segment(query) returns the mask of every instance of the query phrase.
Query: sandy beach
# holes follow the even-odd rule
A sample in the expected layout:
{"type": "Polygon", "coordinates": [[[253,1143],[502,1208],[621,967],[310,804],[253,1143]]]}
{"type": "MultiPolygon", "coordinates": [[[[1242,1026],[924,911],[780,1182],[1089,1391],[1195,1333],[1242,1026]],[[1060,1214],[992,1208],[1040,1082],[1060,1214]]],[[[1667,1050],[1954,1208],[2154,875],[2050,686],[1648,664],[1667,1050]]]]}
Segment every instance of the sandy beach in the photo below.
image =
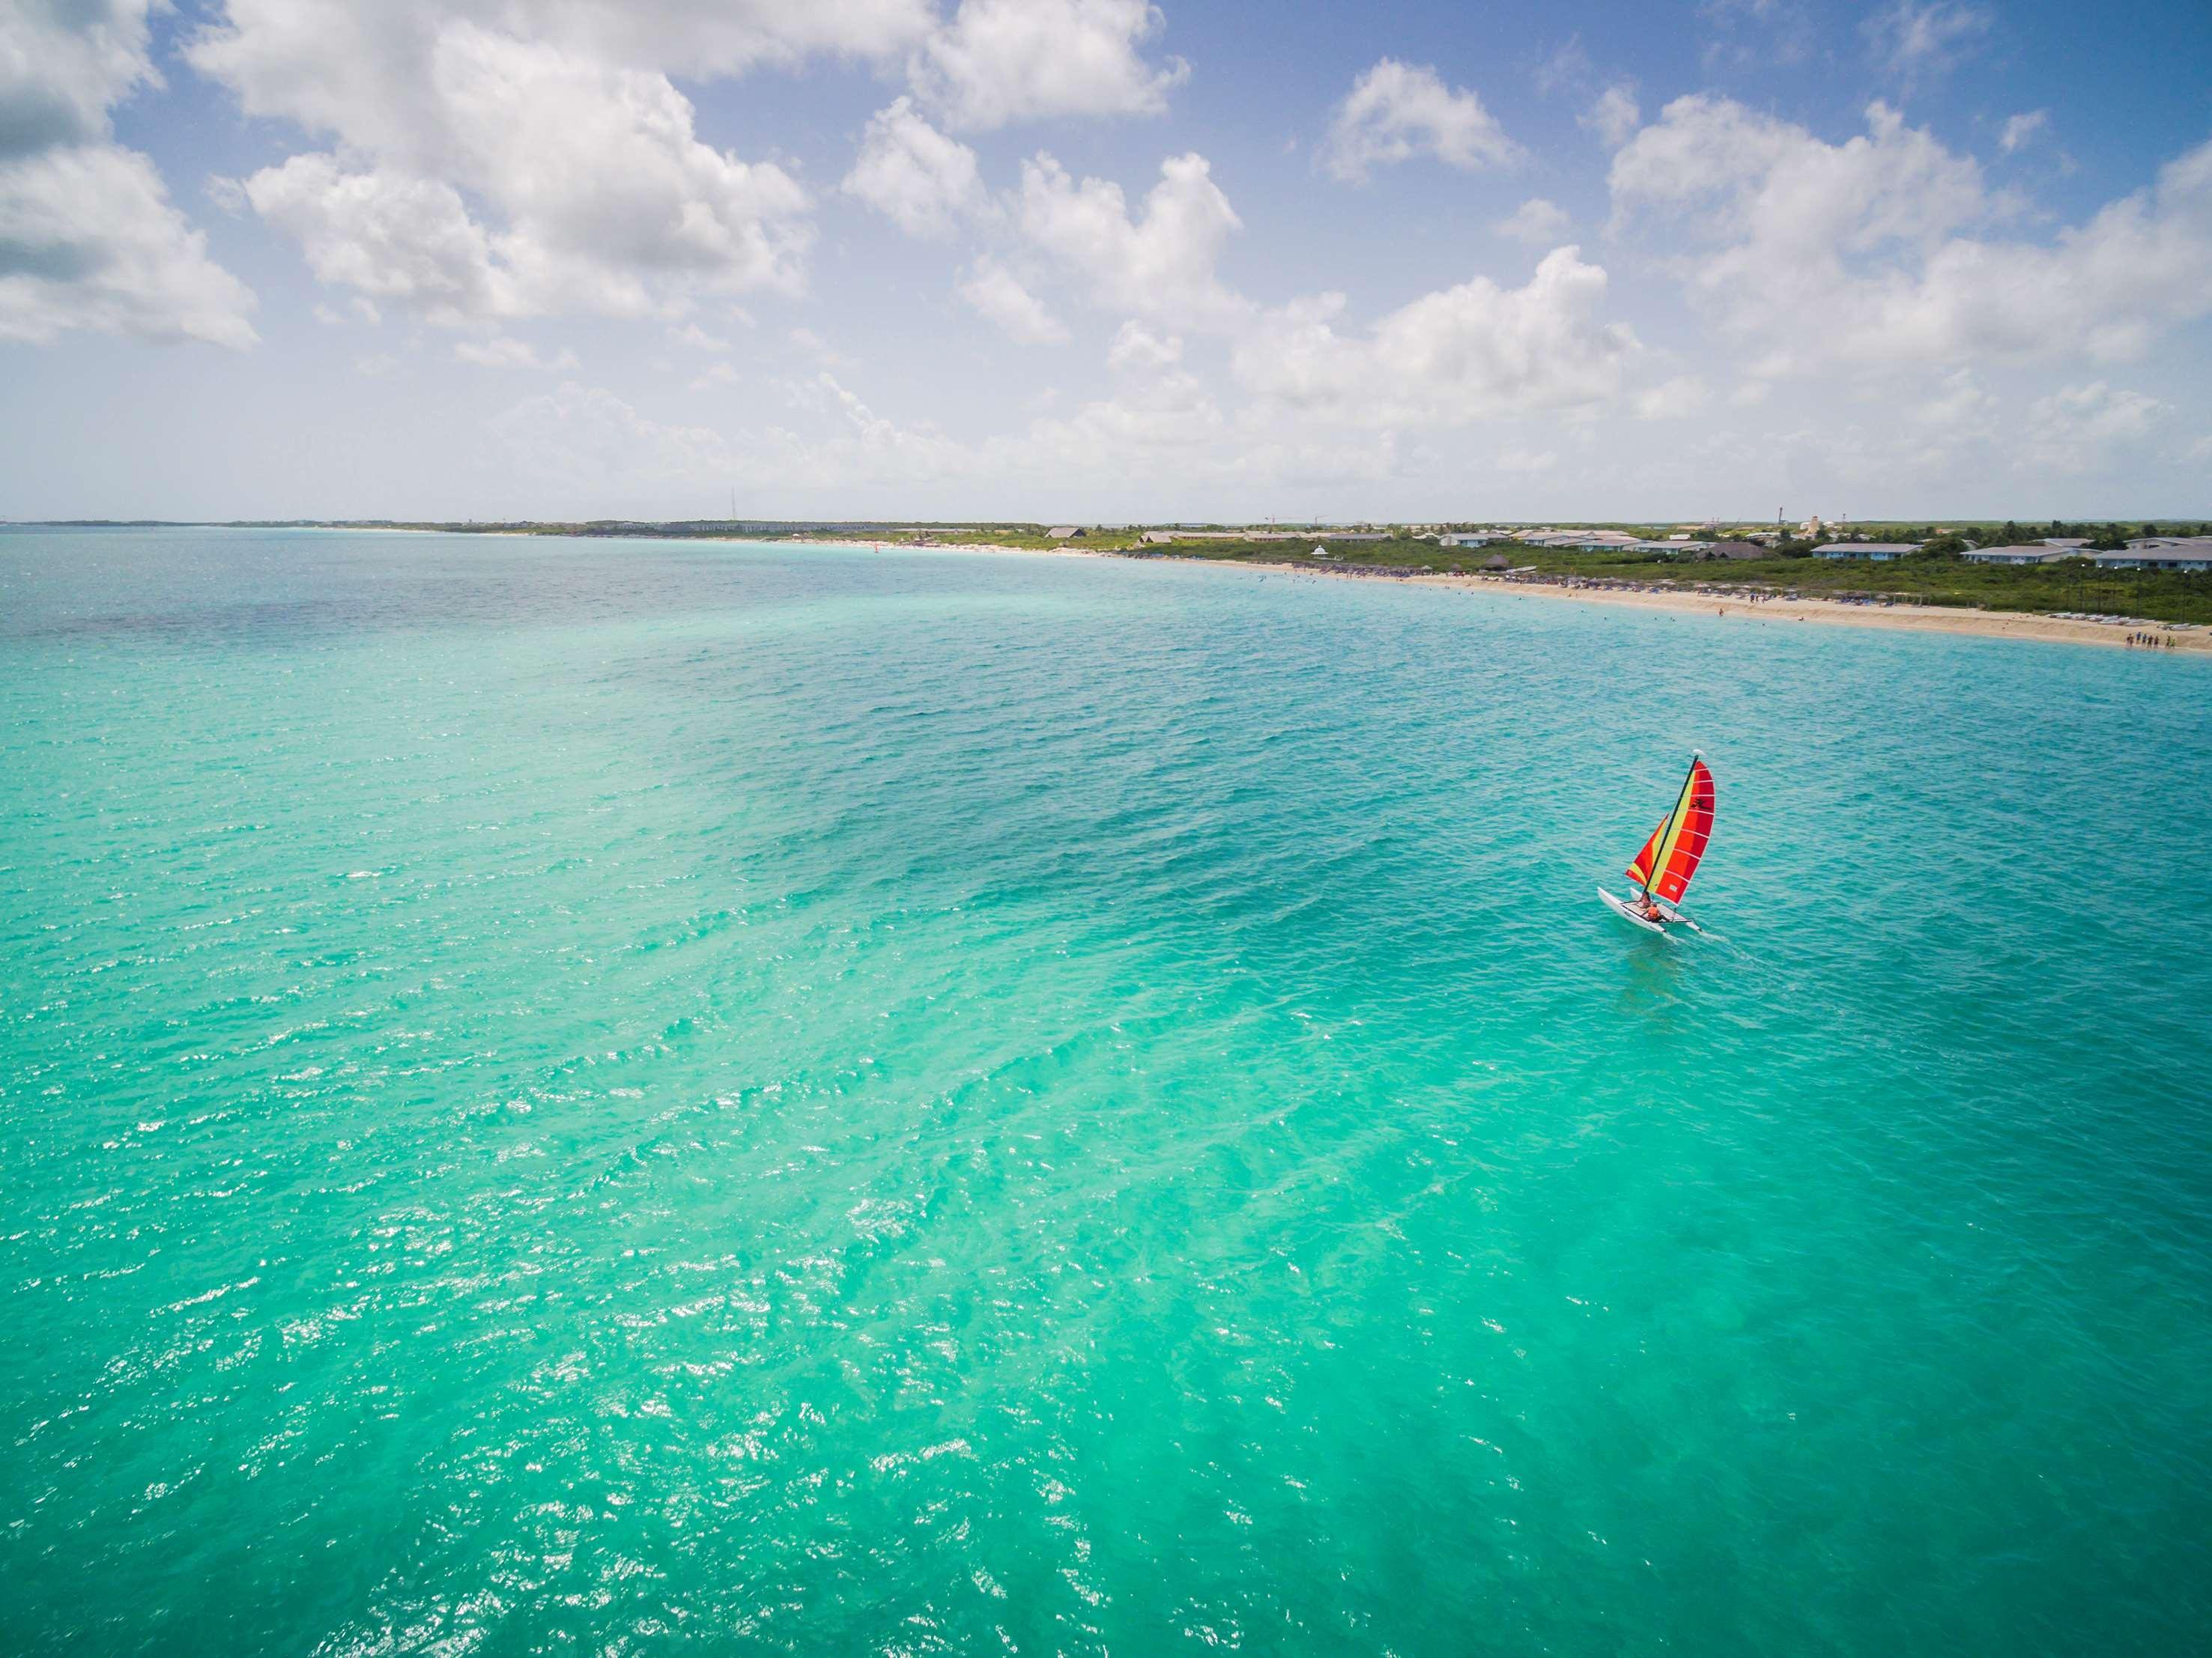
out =
{"type": "MultiPolygon", "coordinates": [[[[1837,599],[1753,596],[1749,592],[1708,592],[1455,574],[1401,574],[1325,562],[1231,562],[1186,558],[1182,562],[1321,579],[1397,580],[1416,585],[1698,615],[1743,623],[1813,624],[1955,634],[2035,641],[2142,649],[2165,653],[2183,652],[2212,653],[2212,629],[2127,618],[2106,619],[1911,604],[1848,602],[1837,599]],[[2160,641],[2154,647],[2135,642],[2147,637],[2160,641]]],[[[1120,557],[1121,552],[1074,547],[1030,549],[987,544],[945,544],[940,550],[1057,556],[1120,557]]],[[[842,541],[815,544],[880,547],[882,543],[842,541]]],[[[1180,557],[1172,553],[1153,553],[1151,557],[1180,557]]]]}
{"type": "Polygon", "coordinates": [[[1813,623],[1908,631],[1950,633],[2029,641],[2163,650],[2170,639],[2173,651],[2212,652],[2212,629],[2145,621],[2108,620],[1903,604],[1850,603],[1833,599],[1772,598],[1631,589],[1511,580],[1470,575],[1422,575],[1404,579],[1429,585],[1716,616],[1723,619],[1761,623],[1813,623]],[[2131,639],[2158,638],[2158,647],[2130,646],[2131,639]]]}

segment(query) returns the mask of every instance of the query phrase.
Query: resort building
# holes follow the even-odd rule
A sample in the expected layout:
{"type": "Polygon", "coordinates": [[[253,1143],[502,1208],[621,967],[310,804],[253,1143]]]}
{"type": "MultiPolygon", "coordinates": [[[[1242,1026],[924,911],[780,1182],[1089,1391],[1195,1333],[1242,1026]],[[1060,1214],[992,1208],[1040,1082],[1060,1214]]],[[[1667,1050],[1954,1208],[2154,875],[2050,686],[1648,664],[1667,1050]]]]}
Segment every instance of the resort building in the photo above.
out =
{"type": "Polygon", "coordinates": [[[1638,537],[1624,531],[1546,531],[1524,533],[1520,538],[1524,544],[1553,549],[1591,551],[1632,550],[1643,544],[1638,537]]]}
{"type": "Polygon", "coordinates": [[[2150,538],[2153,544],[2089,555],[2100,568],[2159,570],[2193,574],[2212,573],[2212,537],[2150,538]]]}
{"type": "Polygon", "coordinates": [[[1966,550],[1960,556],[1967,562],[1986,564],[2023,566],[2051,563],[2077,556],[2078,549],[2069,546],[2057,546],[2040,543],[2031,544],[2016,544],[1966,550]]]}
{"type": "Polygon", "coordinates": [[[1480,547],[1487,545],[1501,537],[1492,533],[1455,532],[1438,535],[1437,541],[1439,545],[1444,547],[1480,547]]]}
{"type": "Polygon", "coordinates": [[[1918,551],[1920,544],[1829,543],[1813,549],[1813,556],[1828,560],[1865,559],[1874,562],[1890,562],[1918,551]]]}

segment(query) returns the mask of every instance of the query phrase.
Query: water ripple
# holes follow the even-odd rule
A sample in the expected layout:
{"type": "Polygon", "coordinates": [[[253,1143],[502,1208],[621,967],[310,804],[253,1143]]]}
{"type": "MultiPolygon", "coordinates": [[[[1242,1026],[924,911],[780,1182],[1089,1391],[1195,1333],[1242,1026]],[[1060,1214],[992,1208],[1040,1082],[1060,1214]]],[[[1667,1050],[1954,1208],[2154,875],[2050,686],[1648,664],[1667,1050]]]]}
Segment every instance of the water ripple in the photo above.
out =
{"type": "Polygon", "coordinates": [[[1148,1651],[1190,1640],[1255,1651],[2184,1650],[2206,1619],[2212,1235],[2212,903],[2193,855],[2212,829],[2212,683],[2197,665],[1981,641],[1707,623],[1558,604],[1100,562],[291,533],[0,532],[0,1102],[13,1147],[1,1206],[0,1638],[8,1648],[364,1654],[421,1650],[1148,1651]],[[1719,939],[1626,938],[1594,903],[1697,744],[1721,777],[1722,829],[1696,899],[1719,939]]]}

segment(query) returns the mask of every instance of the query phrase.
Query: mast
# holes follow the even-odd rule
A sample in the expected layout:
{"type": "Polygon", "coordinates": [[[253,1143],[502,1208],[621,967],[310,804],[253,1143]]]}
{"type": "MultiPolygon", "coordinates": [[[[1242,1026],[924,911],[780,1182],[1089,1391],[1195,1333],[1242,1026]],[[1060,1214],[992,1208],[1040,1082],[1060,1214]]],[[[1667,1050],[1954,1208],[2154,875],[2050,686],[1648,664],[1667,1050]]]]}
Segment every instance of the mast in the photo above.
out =
{"type": "Polygon", "coordinates": [[[1680,812],[1691,797],[1691,785],[1702,752],[1693,750],[1692,758],[1683,785],[1678,791],[1677,801],[1662,823],[1659,832],[1653,843],[1654,854],[1645,872],[1644,895],[1647,903],[1654,901],[1653,886],[1666,861],[1663,854],[1668,846],[1668,839],[1680,812]]]}

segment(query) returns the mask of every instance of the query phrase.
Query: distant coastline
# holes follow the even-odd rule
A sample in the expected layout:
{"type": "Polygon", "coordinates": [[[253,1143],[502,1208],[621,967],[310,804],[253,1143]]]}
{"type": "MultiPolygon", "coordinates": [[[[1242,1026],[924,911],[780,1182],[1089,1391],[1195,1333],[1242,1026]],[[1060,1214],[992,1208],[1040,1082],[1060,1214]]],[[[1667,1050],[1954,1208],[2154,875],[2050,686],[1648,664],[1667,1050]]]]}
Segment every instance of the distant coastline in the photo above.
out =
{"type": "MultiPolygon", "coordinates": [[[[1380,569],[1332,561],[1230,562],[1158,550],[1142,556],[1146,562],[1166,561],[1319,580],[1397,580],[1419,586],[1596,604],[1759,624],[1804,623],[2127,648],[2133,635],[2154,635],[2172,640],[2171,652],[2212,653],[2212,628],[2119,616],[2092,617],[1888,602],[1792,598],[1749,587],[1664,588],[1547,574],[1498,575],[1380,569]]],[[[1073,546],[1041,548],[978,542],[939,544],[932,550],[1111,559],[1130,556],[1119,550],[1073,546]]],[[[848,537],[805,537],[791,544],[867,549],[886,544],[848,537]]]]}
{"type": "MultiPolygon", "coordinates": [[[[1516,544],[1508,532],[1492,536],[1488,559],[1450,544],[1453,537],[1340,526],[1166,531],[1048,530],[1036,525],[984,524],[966,528],[906,522],[761,520],[431,522],[391,520],[79,520],[0,521],[0,528],[307,530],[576,538],[670,540],[1137,559],[1231,567],[1310,579],[1394,580],[1429,587],[1553,598],[1758,624],[1818,624],[2133,648],[2166,654],[2212,653],[2212,574],[2163,578],[2133,592],[2158,598],[2172,614],[2163,619],[2094,609],[2094,597],[2124,598],[2129,588],[2099,582],[2082,587],[2077,604],[2054,602],[2051,569],[1973,570],[1980,591],[1941,592],[1933,604],[1898,580],[1903,564],[1866,565],[1839,587],[1838,565],[1765,558],[1751,566],[1679,559],[1663,550],[1644,564],[1625,564],[1601,553],[1583,560],[1516,544]],[[2011,609],[1977,602],[1983,592],[2027,601],[2011,609]],[[1327,556],[1297,557],[1289,551],[1310,539],[1327,556]]],[[[1937,575],[1945,588],[1965,586],[1957,576],[1937,575]]]]}

